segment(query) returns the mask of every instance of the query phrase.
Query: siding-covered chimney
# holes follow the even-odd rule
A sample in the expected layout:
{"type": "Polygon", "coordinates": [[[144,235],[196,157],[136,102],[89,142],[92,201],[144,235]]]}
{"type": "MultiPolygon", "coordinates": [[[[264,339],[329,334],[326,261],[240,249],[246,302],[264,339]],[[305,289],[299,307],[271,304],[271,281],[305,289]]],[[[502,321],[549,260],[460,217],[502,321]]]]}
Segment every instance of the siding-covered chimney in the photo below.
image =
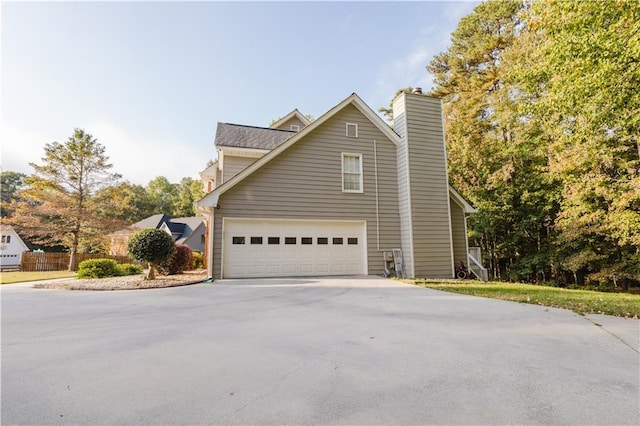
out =
{"type": "Polygon", "coordinates": [[[419,94],[402,93],[393,101],[394,129],[402,139],[397,151],[402,250],[407,276],[431,278],[452,278],[454,273],[448,182],[441,100],[419,94]]]}

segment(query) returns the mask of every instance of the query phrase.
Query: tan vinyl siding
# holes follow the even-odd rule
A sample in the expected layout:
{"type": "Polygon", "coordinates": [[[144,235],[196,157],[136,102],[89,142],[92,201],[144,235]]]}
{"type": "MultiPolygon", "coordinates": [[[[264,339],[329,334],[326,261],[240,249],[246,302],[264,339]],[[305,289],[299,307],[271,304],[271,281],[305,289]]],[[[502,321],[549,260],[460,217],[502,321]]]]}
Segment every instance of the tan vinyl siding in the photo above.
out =
{"type": "Polygon", "coordinates": [[[292,130],[290,125],[295,125],[299,126],[300,131],[301,130],[306,126],[301,120],[294,116],[288,120],[277,127],[276,126],[277,129],[286,130],[292,130]]]}
{"type": "Polygon", "coordinates": [[[398,215],[396,156],[396,147],[389,139],[353,106],[349,105],[322,125],[219,197],[220,209],[215,211],[214,276],[220,277],[222,231],[222,217],[281,218],[327,220],[366,220],[368,268],[368,274],[381,274],[383,270],[382,254],[378,252],[376,226],[376,187],[374,169],[374,139],[377,143],[380,233],[380,250],[388,250],[400,246],[400,225],[398,215]],[[343,152],[362,153],[364,193],[342,193],[342,156],[343,152]],[[345,136],[345,122],[359,123],[359,138],[349,138],[345,136]]]}
{"type": "Polygon", "coordinates": [[[418,95],[405,95],[406,133],[409,157],[410,189],[411,198],[410,202],[412,213],[414,272],[416,277],[451,278],[453,273],[451,234],[451,226],[449,212],[449,199],[446,160],[441,114],[441,104],[439,99],[418,95]]]}
{"type": "Polygon", "coordinates": [[[257,158],[241,157],[240,156],[224,155],[223,182],[226,182],[257,160],[257,158]]]}
{"type": "MultiPolygon", "coordinates": [[[[401,232],[401,247],[403,254],[403,258],[405,275],[409,277],[414,277],[413,266],[413,252],[411,238],[411,214],[409,192],[407,152],[408,151],[405,139],[403,138],[401,143],[397,148],[397,164],[398,186],[399,209],[401,232]]],[[[405,117],[404,113],[398,112],[404,110],[404,98],[399,98],[394,105],[394,130],[399,134],[404,134],[406,128],[405,117]]]]}
{"type": "Polygon", "coordinates": [[[451,220],[454,258],[454,264],[459,265],[460,261],[463,261],[468,267],[467,248],[467,239],[464,213],[462,208],[454,201],[450,199],[451,220]]]}

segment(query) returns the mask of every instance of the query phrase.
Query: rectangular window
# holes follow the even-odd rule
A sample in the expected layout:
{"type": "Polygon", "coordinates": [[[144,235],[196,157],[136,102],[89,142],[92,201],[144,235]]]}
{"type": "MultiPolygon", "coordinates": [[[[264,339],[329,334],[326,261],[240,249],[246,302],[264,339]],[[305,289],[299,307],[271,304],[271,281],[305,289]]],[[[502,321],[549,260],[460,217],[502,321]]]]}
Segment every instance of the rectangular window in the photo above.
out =
{"type": "Polygon", "coordinates": [[[342,245],[343,243],[343,238],[341,237],[335,237],[332,239],[332,243],[335,245],[342,245]]]}
{"type": "Polygon", "coordinates": [[[252,245],[256,244],[258,245],[263,244],[263,237],[251,237],[250,241],[252,245]]]}
{"type": "Polygon", "coordinates": [[[346,136],[349,137],[357,138],[358,136],[358,125],[354,123],[346,123],[346,136]]]}
{"type": "Polygon", "coordinates": [[[317,240],[317,244],[320,245],[327,245],[328,243],[328,238],[324,237],[318,237],[317,240]]]}
{"type": "Polygon", "coordinates": [[[291,125],[290,128],[290,130],[297,132],[301,129],[300,128],[299,125],[291,125]]]}
{"type": "Polygon", "coordinates": [[[3,235],[1,238],[1,242],[4,243],[6,243],[6,236],[3,235]]]}
{"type": "Polygon", "coordinates": [[[206,241],[205,236],[204,234],[201,234],[201,239],[200,237],[201,243],[201,244],[205,244],[206,241]]]}
{"type": "Polygon", "coordinates": [[[272,245],[276,245],[280,244],[280,237],[268,237],[268,244],[272,245]]]}
{"type": "Polygon", "coordinates": [[[313,240],[312,237],[302,237],[301,240],[301,244],[304,245],[311,245],[313,240]]]}
{"type": "Polygon", "coordinates": [[[241,236],[234,236],[232,239],[232,243],[235,245],[240,245],[245,244],[245,237],[241,236]]]}
{"type": "Polygon", "coordinates": [[[295,245],[296,243],[296,237],[285,237],[285,245],[295,245]]]}
{"type": "Polygon", "coordinates": [[[348,245],[357,245],[358,243],[358,238],[356,237],[350,237],[346,240],[348,240],[348,245]]]}
{"type": "Polygon", "coordinates": [[[342,187],[343,192],[362,193],[363,191],[362,178],[362,154],[342,153],[342,187]]]}

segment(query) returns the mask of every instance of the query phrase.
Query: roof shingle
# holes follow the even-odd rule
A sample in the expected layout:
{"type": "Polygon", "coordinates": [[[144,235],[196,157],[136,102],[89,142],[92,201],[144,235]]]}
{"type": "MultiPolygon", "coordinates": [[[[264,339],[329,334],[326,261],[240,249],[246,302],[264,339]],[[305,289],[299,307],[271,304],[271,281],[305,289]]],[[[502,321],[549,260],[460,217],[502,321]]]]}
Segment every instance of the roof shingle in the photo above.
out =
{"type": "Polygon", "coordinates": [[[220,147],[225,146],[230,147],[247,148],[271,150],[279,145],[297,132],[293,131],[258,127],[225,123],[218,123],[215,139],[215,146],[220,147]]]}

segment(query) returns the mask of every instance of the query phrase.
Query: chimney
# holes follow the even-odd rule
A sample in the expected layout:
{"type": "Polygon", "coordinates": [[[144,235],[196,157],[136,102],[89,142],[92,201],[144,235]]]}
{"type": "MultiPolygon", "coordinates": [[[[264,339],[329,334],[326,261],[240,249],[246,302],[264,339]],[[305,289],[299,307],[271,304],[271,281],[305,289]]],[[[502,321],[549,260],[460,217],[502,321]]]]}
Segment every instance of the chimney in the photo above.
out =
{"type": "Polygon", "coordinates": [[[402,93],[393,101],[394,131],[402,138],[397,148],[398,189],[400,207],[402,251],[407,275],[413,277],[438,278],[452,278],[454,273],[452,236],[449,199],[449,192],[441,99],[422,95],[421,89],[416,88],[412,94],[402,93]]]}
{"type": "Polygon", "coordinates": [[[412,93],[415,94],[422,94],[423,92],[422,93],[422,88],[420,87],[415,87],[414,89],[413,87],[412,93]]]}

